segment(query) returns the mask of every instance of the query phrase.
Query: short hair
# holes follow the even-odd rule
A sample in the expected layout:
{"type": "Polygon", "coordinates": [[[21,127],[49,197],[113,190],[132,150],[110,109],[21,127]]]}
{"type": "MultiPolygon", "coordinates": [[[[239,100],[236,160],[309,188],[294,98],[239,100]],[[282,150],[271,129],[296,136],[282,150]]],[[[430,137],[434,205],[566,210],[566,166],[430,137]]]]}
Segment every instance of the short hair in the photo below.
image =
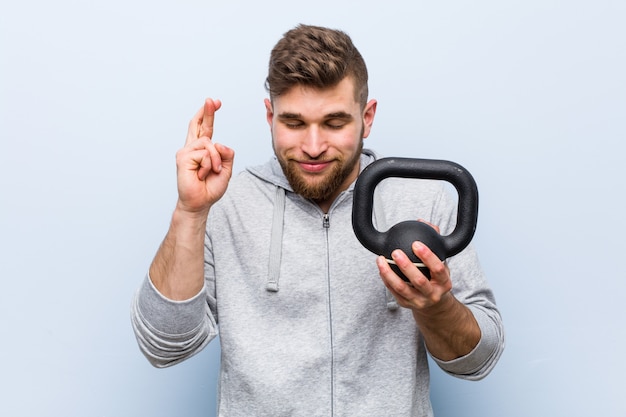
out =
{"type": "Polygon", "coordinates": [[[334,87],[346,77],[351,76],[354,82],[355,94],[355,99],[364,108],[368,95],[368,75],[366,65],[361,55],[347,34],[339,30],[301,24],[285,33],[272,50],[270,57],[268,75],[264,86],[272,99],[283,94],[296,85],[301,85],[321,89],[334,87]]]}

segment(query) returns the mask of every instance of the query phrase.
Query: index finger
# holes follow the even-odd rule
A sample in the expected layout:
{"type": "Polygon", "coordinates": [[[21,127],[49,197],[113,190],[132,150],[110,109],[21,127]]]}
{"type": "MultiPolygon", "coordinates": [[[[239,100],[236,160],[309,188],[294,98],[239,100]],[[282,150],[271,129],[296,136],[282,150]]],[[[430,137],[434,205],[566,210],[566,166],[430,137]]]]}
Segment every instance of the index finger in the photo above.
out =
{"type": "Polygon", "coordinates": [[[207,98],[204,103],[202,119],[199,122],[198,137],[207,136],[210,140],[213,134],[214,114],[221,106],[221,101],[216,99],[207,98]]]}

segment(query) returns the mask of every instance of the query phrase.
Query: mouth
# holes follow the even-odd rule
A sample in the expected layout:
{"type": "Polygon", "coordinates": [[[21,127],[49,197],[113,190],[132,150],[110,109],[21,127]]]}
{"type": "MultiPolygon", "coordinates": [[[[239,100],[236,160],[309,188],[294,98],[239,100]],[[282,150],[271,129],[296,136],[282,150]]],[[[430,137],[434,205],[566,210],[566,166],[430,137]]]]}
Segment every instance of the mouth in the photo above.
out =
{"type": "Polygon", "coordinates": [[[318,173],[324,171],[327,167],[331,165],[331,161],[297,161],[298,164],[303,171],[310,173],[318,173]]]}

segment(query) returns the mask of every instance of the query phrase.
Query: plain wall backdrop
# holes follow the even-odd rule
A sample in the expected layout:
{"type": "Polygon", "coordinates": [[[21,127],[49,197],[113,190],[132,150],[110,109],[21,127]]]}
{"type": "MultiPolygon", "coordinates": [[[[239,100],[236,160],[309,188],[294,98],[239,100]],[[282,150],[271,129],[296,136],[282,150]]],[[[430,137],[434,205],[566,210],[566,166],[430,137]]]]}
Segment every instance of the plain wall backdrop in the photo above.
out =
{"type": "Polygon", "coordinates": [[[475,243],[504,317],[508,347],[493,373],[481,382],[460,382],[433,368],[432,395],[437,417],[625,416],[626,406],[621,395],[626,367],[623,352],[626,341],[624,249],[624,142],[626,135],[626,3],[621,0],[405,1],[251,1],[43,0],[3,1],[0,6],[0,359],[0,416],[126,417],[214,416],[219,345],[215,343],[187,362],[166,370],[153,369],[138,351],[129,320],[129,303],[166,231],[176,199],[174,152],[183,145],[188,121],[208,96],[222,99],[214,138],[236,149],[236,169],[266,161],[272,154],[262,103],[269,50],[285,31],[300,23],[330,26],[348,31],[366,59],[370,72],[370,96],[379,100],[377,119],[366,145],[386,155],[449,159],[461,163],[475,175],[482,200],[475,243]]]}

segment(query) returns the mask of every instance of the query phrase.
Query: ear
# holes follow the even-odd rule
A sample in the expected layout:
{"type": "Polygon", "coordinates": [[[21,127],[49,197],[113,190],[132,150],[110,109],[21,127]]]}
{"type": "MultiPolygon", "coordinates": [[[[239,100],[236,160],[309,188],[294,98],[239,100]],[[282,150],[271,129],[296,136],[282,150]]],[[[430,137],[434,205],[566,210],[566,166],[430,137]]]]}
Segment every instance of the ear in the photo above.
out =
{"type": "Polygon", "coordinates": [[[363,138],[367,138],[369,135],[373,124],[377,106],[377,102],[374,98],[366,104],[363,114],[363,138]]]}
{"type": "Polygon", "coordinates": [[[270,129],[272,129],[273,123],[273,115],[274,115],[272,103],[271,103],[270,99],[266,98],[265,97],[264,102],[266,109],[266,119],[269,125],[270,129]]]}

